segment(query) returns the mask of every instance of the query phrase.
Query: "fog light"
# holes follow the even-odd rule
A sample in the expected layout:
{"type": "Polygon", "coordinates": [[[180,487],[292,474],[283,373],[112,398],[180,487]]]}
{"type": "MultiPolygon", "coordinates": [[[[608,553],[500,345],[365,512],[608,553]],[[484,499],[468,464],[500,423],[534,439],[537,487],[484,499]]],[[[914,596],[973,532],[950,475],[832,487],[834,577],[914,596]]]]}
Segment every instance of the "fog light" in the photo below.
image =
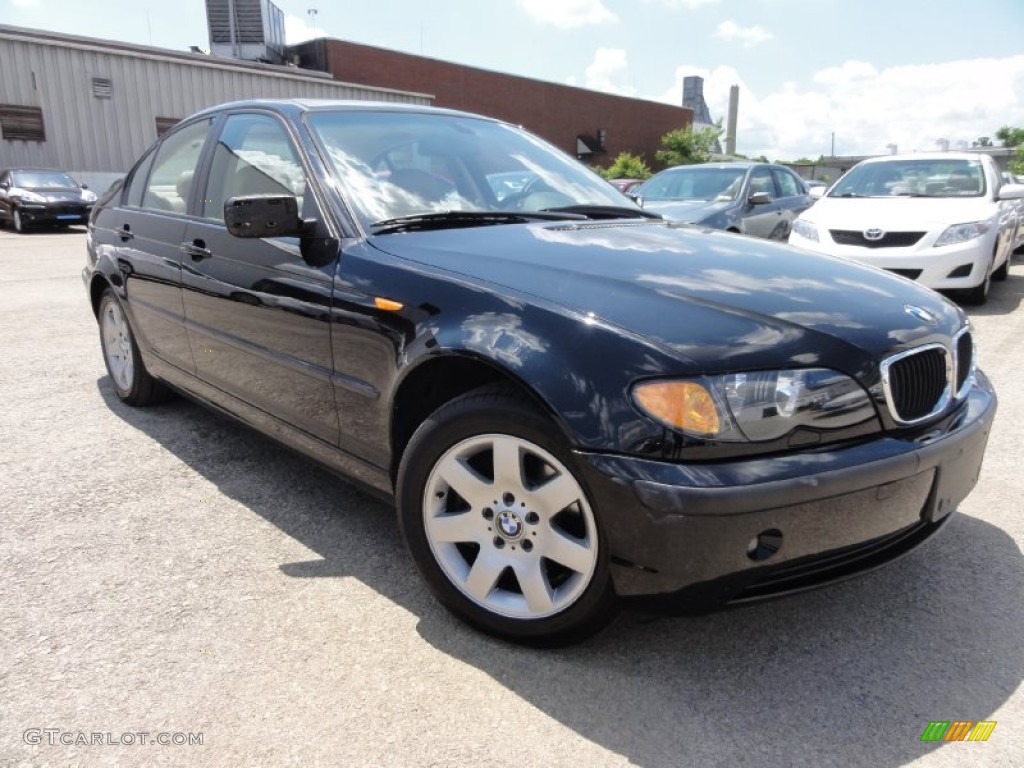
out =
{"type": "Polygon", "coordinates": [[[969,263],[958,266],[947,275],[947,278],[957,278],[968,277],[971,273],[974,264],[969,263]]]}
{"type": "Polygon", "coordinates": [[[750,541],[747,550],[747,555],[750,559],[758,562],[767,560],[776,554],[782,546],[783,535],[778,529],[769,529],[761,533],[750,541]]]}

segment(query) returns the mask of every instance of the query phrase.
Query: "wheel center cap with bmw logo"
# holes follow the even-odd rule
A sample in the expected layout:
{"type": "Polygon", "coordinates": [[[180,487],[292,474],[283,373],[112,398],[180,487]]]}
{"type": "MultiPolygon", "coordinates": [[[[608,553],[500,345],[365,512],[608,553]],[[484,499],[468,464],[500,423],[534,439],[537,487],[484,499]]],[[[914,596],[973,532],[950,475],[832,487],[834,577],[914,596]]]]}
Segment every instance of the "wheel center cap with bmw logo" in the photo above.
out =
{"type": "Polygon", "coordinates": [[[497,526],[501,534],[508,539],[516,539],[520,537],[523,531],[523,524],[519,517],[513,512],[508,510],[504,510],[497,515],[497,526]]]}

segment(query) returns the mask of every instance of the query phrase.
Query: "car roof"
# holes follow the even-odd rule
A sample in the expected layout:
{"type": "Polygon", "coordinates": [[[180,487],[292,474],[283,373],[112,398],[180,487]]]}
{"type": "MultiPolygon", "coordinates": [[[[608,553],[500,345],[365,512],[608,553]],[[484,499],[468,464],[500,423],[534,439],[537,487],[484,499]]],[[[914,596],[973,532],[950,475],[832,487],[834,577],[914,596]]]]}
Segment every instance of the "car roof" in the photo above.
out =
{"type": "Polygon", "coordinates": [[[496,122],[502,122],[492,118],[477,114],[427,105],[396,102],[314,99],[253,99],[225,103],[207,108],[190,116],[195,117],[218,114],[225,111],[248,109],[264,109],[295,117],[311,112],[342,111],[367,112],[400,112],[433,114],[468,117],[496,122]]]}
{"type": "Polygon", "coordinates": [[[964,160],[981,162],[983,155],[977,153],[961,152],[929,152],[921,153],[886,155],[868,158],[860,162],[864,164],[873,164],[891,162],[903,162],[915,160],[931,161],[942,160],[964,160]]]}

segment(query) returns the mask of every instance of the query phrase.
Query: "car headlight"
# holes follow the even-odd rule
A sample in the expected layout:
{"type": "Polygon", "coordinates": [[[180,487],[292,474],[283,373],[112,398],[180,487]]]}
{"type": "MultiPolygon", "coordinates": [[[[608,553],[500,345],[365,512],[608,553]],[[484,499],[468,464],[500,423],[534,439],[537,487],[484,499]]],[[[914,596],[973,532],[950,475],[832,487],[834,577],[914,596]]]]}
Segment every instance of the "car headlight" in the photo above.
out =
{"type": "Polygon", "coordinates": [[[42,203],[46,202],[46,198],[44,196],[28,190],[19,190],[17,196],[22,202],[38,203],[42,203]]]}
{"type": "Polygon", "coordinates": [[[94,202],[98,199],[96,193],[91,190],[82,190],[81,195],[82,201],[89,203],[94,202]]]}
{"type": "Polygon", "coordinates": [[[985,234],[990,230],[991,226],[990,222],[986,221],[975,222],[958,224],[948,227],[936,241],[934,247],[949,245],[966,242],[979,237],[985,234]]]}
{"type": "Polygon", "coordinates": [[[814,224],[799,218],[793,222],[792,231],[805,239],[818,242],[819,238],[817,228],[814,224]]]}
{"type": "Polygon", "coordinates": [[[868,394],[856,381],[841,373],[828,369],[813,368],[770,371],[744,372],[682,380],[655,380],[638,383],[632,390],[632,398],[640,410],[665,425],[691,436],[727,442],[759,442],[776,440],[801,427],[822,430],[850,427],[875,418],[875,410],[868,394]]]}

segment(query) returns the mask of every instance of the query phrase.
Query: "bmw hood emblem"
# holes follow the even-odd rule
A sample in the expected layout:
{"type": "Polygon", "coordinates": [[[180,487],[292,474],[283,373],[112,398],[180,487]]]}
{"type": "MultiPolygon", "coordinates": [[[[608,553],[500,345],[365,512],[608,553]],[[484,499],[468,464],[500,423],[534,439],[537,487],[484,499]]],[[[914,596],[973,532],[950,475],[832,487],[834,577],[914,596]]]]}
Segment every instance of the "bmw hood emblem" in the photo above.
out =
{"type": "Polygon", "coordinates": [[[908,314],[929,326],[936,326],[938,319],[935,314],[921,307],[909,304],[904,306],[904,311],[908,314]]]}

